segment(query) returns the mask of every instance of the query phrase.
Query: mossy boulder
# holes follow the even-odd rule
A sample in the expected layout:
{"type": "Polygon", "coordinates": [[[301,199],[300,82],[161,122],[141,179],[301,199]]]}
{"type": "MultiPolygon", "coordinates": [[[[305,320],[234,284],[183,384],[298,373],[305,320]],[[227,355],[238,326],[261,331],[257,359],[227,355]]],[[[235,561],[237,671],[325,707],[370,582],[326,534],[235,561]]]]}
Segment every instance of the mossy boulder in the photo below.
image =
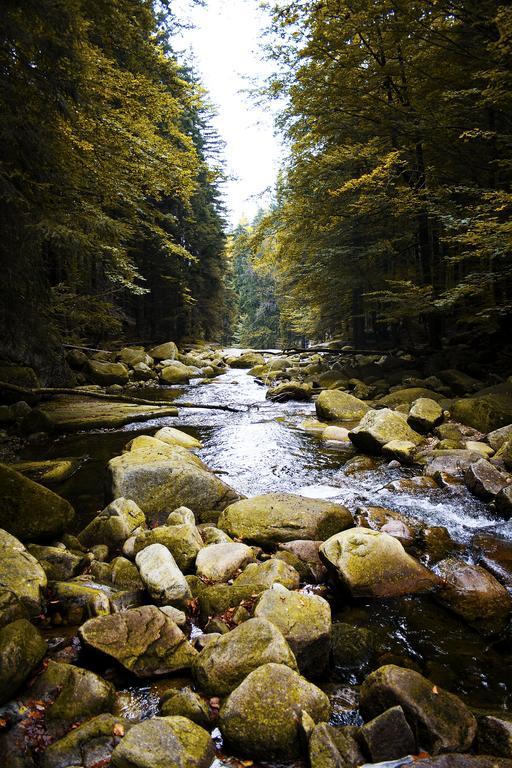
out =
{"type": "Polygon", "coordinates": [[[49,581],[70,579],[82,573],[89,564],[90,560],[82,554],[76,554],[62,547],[56,547],[41,545],[29,544],[27,547],[28,552],[35,557],[44,570],[49,581]]]}
{"type": "Polygon", "coordinates": [[[272,558],[263,562],[253,563],[249,564],[237,578],[233,582],[235,586],[248,585],[253,584],[257,586],[263,585],[268,588],[271,588],[273,584],[280,584],[289,589],[298,589],[300,582],[300,576],[296,569],[291,565],[282,560],[272,558]]]}
{"type": "Polygon", "coordinates": [[[425,398],[440,402],[445,399],[445,395],[431,390],[427,388],[419,387],[407,387],[397,389],[390,393],[380,398],[378,401],[379,406],[383,406],[393,408],[403,404],[410,405],[419,398],[425,398]]]}
{"type": "Polygon", "coordinates": [[[168,360],[174,360],[178,353],[178,346],[172,341],[170,341],[156,346],[149,350],[149,354],[153,359],[157,361],[168,360]]]}
{"type": "Polygon", "coordinates": [[[192,598],[191,591],[185,578],[168,548],[159,543],[155,543],[141,550],[136,557],[136,564],[139,570],[141,578],[150,596],[157,604],[166,605],[183,605],[192,598]]]}
{"type": "Polygon", "coordinates": [[[436,594],[436,599],[444,605],[452,610],[470,624],[486,635],[496,634],[504,629],[512,611],[512,601],[506,588],[499,583],[486,569],[478,565],[474,565],[455,558],[448,558],[439,562],[435,568],[436,572],[442,579],[442,587],[436,594]]]}
{"type": "Polygon", "coordinates": [[[47,644],[40,632],[26,619],[19,619],[0,629],[0,704],[7,702],[29,676],[45,656],[47,649],[47,644]]]}
{"type": "Polygon", "coordinates": [[[61,459],[38,461],[34,461],[20,462],[15,464],[9,465],[11,469],[22,474],[32,480],[45,486],[58,485],[66,481],[76,473],[86,461],[88,457],[71,457],[61,459]]]}
{"type": "Polygon", "coordinates": [[[215,583],[226,582],[230,579],[235,577],[240,570],[255,560],[254,550],[245,544],[232,542],[234,543],[225,543],[211,544],[205,547],[198,552],[196,560],[196,571],[198,576],[215,583]]]}
{"type": "Polygon", "coordinates": [[[101,714],[91,719],[69,732],[66,736],[50,745],[45,751],[42,761],[42,768],[68,768],[72,766],[92,766],[100,764],[107,765],[114,749],[119,742],[120,736],[128,731],[132,725],[125,720],[110,714],[101,714]]]}
{"type": "Polygon", "coordinates": [[[356,427],[350,431],[349,436],[356,447],[361,451],[373,454],[380,453],[384,445],[396,440],[409,442],[417,445],[424,439],[408,425],[406,420],[398,413],[387,408],[379,410],[370,410],[356,427]]]}
{"type": "Polygon", "coordinates": [[[170,427],[163,427],[155,433],[154,437],[159,440],[170,445],[178,445],[184,448],[191,449],[198,449],[202,447],[202,442],[183,431],[170,427]]]}
{"type": "Polygon", "coordinates": [[[243,353],[237,357],[230,357],[227,361],[230,367],[240,369],[249,369],[255,366],[265,364],[264,356],[259,353],[248,351],[243,353]]]}
{"type": "Polygon", "coordinates": [[[123,385],[127,383],[129,379],[128,370],[127,366],[122,363],[106,362],[90,359],[87,363],[84,370],[87,377],[91,382],[104,386],[115,384],[123,385]]]}
{"type": "Polygon", "coordinates": [[[188,366],[186,366],[178,361],[175,361],[169,365],[165,365],[160,372],[159,376],[161,383],[170,385],[175,384],[187,384],[191,378],[198,375],[198,369],[188,366]]]}
{"type": "Polygon", "coordinates": [[[491,500],[510,484],[511,478],[504,473],[500,472],[494,465],[485,459],[482,458],[472,464],[464,471],[464,479],[466,484],[470,491],[483,500],[491,500]]]}
{"type": "Polygon", "coordinates": [[[65,500],[50,490],[26,477],[8,466],[0,464],[0,495],[2,499],[2,504],[0,510],[0,526],[23,541],[43,541],[58,537],[71,523],[75,514],[72,506],[65,500]]]}
{"type": "Polygon", "coordinates": [[[163,716],[180,716],[185,717],[200,726],[206,728],[210,728],[210,716],[208,703],[207,699],[201,696],[190,687],[186,687],[178,691],[171,689],[165,693],[160,702],[160,708],[163,716]]]}
{"type": "Polygon", "coordinates": [[[143,512],[133,500],[121,497],[114,500],[91,521],[78,535],[78,539],[83,546],[88,547],[98,544],[106,544],[110,549],[120,547],[133,533],[137,529],[146,524],[146,518],[143,512]]]}
{"type": "Polygon", "coordinates": [[[57,721],[59,726],[70,725],[105,712],[110,712],[114,704],[116,691],[113,685],[93,672],[70,664],[50,660],[44,672],[38,678],[35,684],[30,691],[30,697],[35,698],[49,697],[53,701],[46,711],[46,720],[57,721]]]}
{"type": "Polygon", "coordinates": [[[42,602],[42,591],[47,587],[47,578],[45,572],[36,559],[28,552],[20,541],[6,531],[0,529],[0,586],[13,592],[28,611],[30,615],[36,615],[41,612],[42,602]]]}
{"type": "Polygon", "coordinates": [[[364,743],[374,763],[396,760],[418,752],[415,737],[401,707],[397,705],[385,711],[361,727],[361,735],[364,743]]]}
{"type": "Polygon", "coordinates": [[[328,602],[319,596],[290,591],[284,587],[277,587],[265,591],[259,599],[254,612],[254,617],[267,619],[279,629],[288,643],[296,658],[301,672],[306,675],[315,677],[321,675],[328,666],[331,636],[331,610],[328,602]]]}
{"type": "Polygon", "coordinates": [[[368,676],[361,687],[360,709],[365,719],[370,719],[397,705],[401,706],[410,725],[417,736],[418,743],[425,749],[435,755],[443,752],[464,752],[470,749],[476,733],[476,718],[459,698],[437,686],[416,671],[392,665],[385,665],[368,676]]]}
{"type": "Polygon", "coordinates": [[[132,450],[110,460],[109,465],[113,498],[123,497],[131,499],[143,510],[150,521],[163,522],[171,510],[184,505],[199,513],[213,509],[220,510],[241,497],[235,491],[212,473],[197,457],[181,446],[171,446],[158,441],[160,445],[132,450]]]}
{"type": "Polygon", "coordinates": [[[340,727],[331,726],[327,723],[319,723],[314,727],[309,740],[309,758],[310,768],[356,768],[366,763],[366,758],[361,749],[358,729],[352,726],[340,727]]]}
{"type": "Polygon", "coordinates": [[[196,527],[187,523],[176,525],[166,525],[143,531],[136,536],[134,547],[135,554],[152,545],[157,544],[167,547],[182,572],[189,573],[193,570],[197,556],[203,545],[202,539],[196,527]]]}
{"type": "Polygon", "coordinates": [[[439,582],[438,577],[405,552],[404,548],[398,539],[385,533],[364,528],[354,528],[334,535],[320,546],[320,555],[327,566],[337,574],[341,582],[353,597],[373,597],[384,598],[431,591],[439,582]]]}
{"type": "Polygon", "coordinates": [[[300,754],[300,719],[303,712],[307,713],[315,723],[329,719],[331,706],[327,695],[296,672],[284,665],[271,663],[259,667],[246,677],[242,683],[231,693],[221,708],[219,716],[219,727],[228,744],[240,754],[267,759],[275,757],[289,759],[300,754]]]}
{"type": "Polygon", "coordinates": [[[443,410],[438,402],[430,398],[420,397],[412,403],[407,420],[412,429],[421,434],[425,434],[433,430],[436,426],[442,422],[443,418],[443,410]]]}
{"type": "Polygon", "coordinates": [[[253,497],[231,504],[221,513],[217,526],[233,537],[251,543],[266,546],[299,539],[324,540],[335,533],[351,526],[353,522],[350,513],[346,507],[326,501],[305,498],[297,495],[282,493],[273,493],[253,497]]]}
{"type": "Polygon", "coordinates": [[[166,674],[178,670],[190,668],[197,654],[177,625],[155,606],[151,605],[130,609],[118,614],[90,619],[79,630],[80,637],[86,645],[115,659],[127,669],[138,677],[145,677],[166,674]]]}
{"type": "Polygon", "coordinates": [[[268,389],[266,395],[266,399],[273,401],[282,402],[290,400],[301,401],[307,401],[311,400],[312,394],[312,388],[310,384],[292,380],[288,382],[284,382],[268,389]]]}
{"type": "Polygon", "coordinates": [[[512,423],[512,387],[498,387],[493,391],[483,391],[472,397],[455,400],[450,409],[451,414],[454,419],[481,432],[486,433],[497,430],[512,423]]]}
{"type": "Polygon", "coordinates": [[[193,667],[193,674],[199,689],[209,695],[225,696],[235,689],[251,672],[262,665],[270,663],[283,664],[292,669],[297,671],[297,663],[294,655],[279,628],[264,618],[260,617],[247,620],[231,631],[206,646],[195,660],[193,667]]]}
{"type": "Polygon", "coordinates": [[[334,421],[354,421],[364,416],[369,411],[369,406],[361,400],[347,393],[340,390],[329,389],[321,392],[316,401],[316,413],[319,420],[334,421]]]}
{"type": "Polygon", "coordinates": [[[242,604],[252,604],[257,596],[266,589],[266,585],[256,585],[252,584],[238,586],[233,584],[218,584],[201,589],[198,594],[199,605],[201,618],[205,621],[208,617],[221,615],[230,609],[235,608],[242,604]]]}
{"type": "Polygon", "coordinates": [[[11,590],[0,587],[0,628],[9,624],[19,619],[29,617],[28,611],[15,594],[11,590]]]}
{"type": "Polygon", "coordinates": [[[145,352],[144,348],[139,346],[140,347],[126,347],[120,350],[116,355],[117,361],[125,365],[133,368],[139,364],[143,364],[149,367],[153,365],[153,358],[145,352]]]}
{"type": "Polygon", "coordinates": [[[112,765],[116,768],[174,768],[209,768],[215,758],[214,746],[209,733],[201,727],[184,717],[178,716],[157,717],[135,724],[112,752],[112,765]]]}

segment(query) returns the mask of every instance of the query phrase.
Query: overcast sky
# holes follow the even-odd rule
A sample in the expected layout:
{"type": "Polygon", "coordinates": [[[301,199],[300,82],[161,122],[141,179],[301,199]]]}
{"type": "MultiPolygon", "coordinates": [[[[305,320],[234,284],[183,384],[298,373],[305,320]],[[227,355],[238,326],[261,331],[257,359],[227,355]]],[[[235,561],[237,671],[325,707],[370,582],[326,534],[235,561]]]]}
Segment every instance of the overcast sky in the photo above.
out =
{"type": "Polygon", "coordinates": [[[252,218],[259,208],[268,203],[269,195],[264,192],[272,187],[276,179],[281,149],[278,139],[274,136],[273,121],[270,110],[257,107],[248,94],[243,93],[249,86],[248,79],[262,79],[270,72],[270,64],[263,62],[258,38],[265,25],[266,17],[260,9],[258,0],[207,0],[205,7],[194,6],[187,0],[177,0],[173,6],[178,17],[190,19],[194,27],[173,40],[175,47],[185,51],[185,57],[192,50],[197,69],[219,114],[214,123],[226,145],[225,154],[229,179],[226,190],[226,201],[231,225],[235,226],[242,217],[252,218]]]}

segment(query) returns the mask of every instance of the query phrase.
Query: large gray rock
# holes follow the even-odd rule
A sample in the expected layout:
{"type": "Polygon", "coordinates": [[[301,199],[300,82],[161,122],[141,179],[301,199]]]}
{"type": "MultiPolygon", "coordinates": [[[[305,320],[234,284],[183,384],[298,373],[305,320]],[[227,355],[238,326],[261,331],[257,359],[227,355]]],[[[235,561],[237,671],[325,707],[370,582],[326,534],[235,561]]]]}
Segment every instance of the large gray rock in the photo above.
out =
{"type": "Polygon", "coordinates": [[[163,522],[171,510],[184,505],[199,513],[211,510],[220,510],[241,497],[236,492],[217,477],[194,455],[180,446],[170,446],[158,440],[158,444],[145,448],[137,448],[114,458],[109,463],[112,491],[114,498],[123,497],[131,499],[143,510],[150,521],[163,522]]]}
{"type": "Polygon", "coordinates": [[[157,717],[135,724],[112,752],[112,763],[115,768],[172,768],[209,768],[215,758],[214,746],[209,733],[201,727],[184,717],[178,716],[157,717]]]}
{"type": "Polygon", "coordinates": [[[232,537],[263,546],[299,539],[324,540],[333,534],[354,524],[347,507],[327,501],[311,499],[284,493],[272,493],[245,499],[230,505],[221,513],[217,526],[232,537]]]}
{"type": "Polygon", "coordinates": [[[139,677],[145,677],[166,674],[178,670],[190,668],[197,654],[179,627],[158,608],[154,606],[145,606],[138,608],[133,608],[117,614],[90,619],[79,629],[79,635],[86,645],[114,658],[127,669],[139,677]]]}
{"type": "Polygon", "coordinates": [[[105,544],[110,547],[116,548],[122,545],[133,533],[136,529],[146,524],[146,519],[144,513],[133,500],[121,497],[114,500],[87,525],[78,535],[78,539],[83,546],[88,547],[98,544],[105,544]]]}
{"type": "Polygon", "coordinates": [[[309,676],[320,676],[328,665],[331,636],[331,611],[329,603],[320,596],[291,591],[281,586],[263,592],[257,604],[254,613],[255,618],[264,618],[276,626],[284,636],[295,656],[301,672],[309,676]]]}
{"type": "Polygon", "coordinates": [[[87,362],[85,368],[85,372],[88,379],[94,383],[104,386],[115,384],[125,384],[129,381],[128,369],[123,363],[104,362],[92,359],[87,362]]]}
{"type": "Polygon", "coordinates": [[[330,703],[326,694],[288,667],[281,664],[271,663],[257,668],[233,691],[222,706],[219,716],[219,727],[228,744],[241,753],[266,759],[274,757],[289,759],[300,753],[300,717],[302,712],[306,712],[315,723],[328,720],[330,715],[330,703]]]}
{"type": "Polygon", "coordinates": [[[468,467],[464,474],[465,483],[470,490],[477,496],[485,500],[490,500],[499,494],[509,483],[509,478],[505,474],[500,472],[495,466],[485,459],[482,458],[468,467]]]}
{"type": "Polygon", "coordinates": [[[251,672],[262,665],[270,663],[283,664],[296,671],[297,665],[294,655],[279,628],[262,617],[250,619],[206,646],[195,660],[193,667],[194,677],[200,690],[209,695],[225,696],[235,689],[251,672]]]}
{"type": "Polygon", "coordinates": [[[42,591],[47,585],[47,578],[44,570],[35,558],[28,552],[20,541],[5,531],[0,529],[0,587],[5,587],[15,594],[31,615],[37,615],[41,610],[42,591]]]}
{"type": "Polygon", "coordinates": [[[274,558],[261,562],[249,564],[239,576],[235,579],[234,584],[236,586],[248,585],[263,586],[270,588],[275,584],[280,584],[289,589],[298,589],[300,582],[300,578],[299,574],[295,568],[289,564],[281,560],[274,558]]]}
{"type": "Polygon", "coordinates": [[[134,550],[136,554],[142,550],[154,544],[160,544],[167,548],[172,555],[180,569],[185,573],[192,572],[197,556],[203,545],[202,539],[195,525],[185,524],[163,525],[140,533],[135,537],[134,550]]]}
{"type": "Polygon", "coordinates": [[[73,519],[75,513],[69,502],[38,483],[34,482],[6,465],[0,464],[0,494],[2,502],[0,509],[0,526],[22,540],[27,541],[49,540],[58,536],[69,526],[73,519]]]}
{"type": "Polygon", "coordinates": [[[433,430],[443,419],[443,410],[437,401],[428,398],[419,398],[413,402],[407,420],[412,429],[421,434],[425,434],[433,430]]]}
{"type": "Polygon", "coordinates": [[[323,390],[318,397],[316,404],[316,411],[317,415],[320,420],[324,419],[328,421],[354,421],[364,416],[369,411],[369,406],[361,400],[345,392],[338,390],[323,390]]]}
{"type": "Polygon", "coordinates": [[[27,619],[19,619],[0,629],[0,704],[7,702],[20,686],[30,675],[43,658],[47,649],[47,644],[39,631],[27,619]]]}
{"type": "Polygon", "coordinates": [[[384,445],[396,440],[409,442],[417,445],[424,439],[409,426],[402,416],[388,408],[378,410],[371,410],[364,416],[359,425],[350,431],[349,436],[356,447],[362,451],[370,453],[380,453],[384,445]]]}
{"type": "Polygon", "coordinates": [[[136,564],[143,582],[152,599],[162,605],[177,604],[182,605],[192,598],[191,592],[188,583],[169,550],[161,544],[156,543],[145,548],[136,555],[136,564]]]}
{"type": "Polygon", "coordinates": [[[415,737],[406,719],[401,706],[394,706],[361,727],[361,734],[374,763],[398,759],[411,754],[416,754],[417,750],[415,737]]]}
{"type": "Polygon", "coordinates": [[[239,570],[255,560],[254,552],[252,548],[242,543],[221,543],[208,545],[199,551],[196,560],[196,572],[198,576],[214,583],[225,582],[236,576],[239,570]]]}
{"type": "Polygon", "coordinates": [[[436,686],[417,672],[393,665],[385,665],[368,676],[361,687],[360,708],[364,718],[372,718],[397,705],[401,706],[422,747],[432,753],[466,751],[471,747],[476,733],[476,721],[474,716],[459,698],[436,686]]]}
{"type": "Polygon", "coordinates": [[[430,591],[437,585],[439,580],[435,575],[406,553],[398,539],[385,533],[364,528],[354,528],[334,535],[320,546],[320,554],[326,565],[336,572],[345,588],[355,597],[389,597],[430,591]]]}
{"type": "Polygon", "coordinates": [[[170,341],[159,345],[149,350],[149,354],[153,359],[157,361],[168,360],[174,360],[178,352],[178,348],[174,342],[170,341]]]}
{"type": "Polygon", "coordinates": [[[160,381],[165,384],[187,384],[191,378],[198,375],[198,369],[188,366],[186,366],[178,361],[174,361],[173,363],[166,365],[160,372],[160,381]]]}

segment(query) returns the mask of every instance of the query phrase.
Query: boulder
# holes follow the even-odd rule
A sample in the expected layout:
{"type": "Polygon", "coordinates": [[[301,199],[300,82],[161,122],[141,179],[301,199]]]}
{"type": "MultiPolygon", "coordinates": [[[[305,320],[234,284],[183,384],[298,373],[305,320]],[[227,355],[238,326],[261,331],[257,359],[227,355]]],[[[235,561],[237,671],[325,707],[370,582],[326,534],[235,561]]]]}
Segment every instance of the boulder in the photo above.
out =
{"type": "Polygon", "coordinates": [[[421,434],[426,434],[432,431],[436,426],[442,422],[443,418],[443,410],[437,401],[428,398],[419,398],[412,403],[407,420],[412,429],[421,434]]]}
{"type": "Polygon", "coordinates": [[[78,539],[83,546],[88,547],[98,544],[105,544],[110,548],[118,548],[133,534],[135,530],[146,524],[146,519],[144,513],[132,499],[121,497],[115,499],[86,526],[78,535],[78,539]]]}
{"type": "Polygon", "coordinates": [[[476,553],[476,561],[481,564],[490,572],[494,575],[496,579],[510,590],[512,590],[512,542],[508,539],[501,538],[492,534],[478,533],[473,538],[472,543],[472,547],[476,553]]]}
{"type": "Polygon", "coordinates": [[[237,357],[228,358],[228,363],[232,368],[241,369],[249,369],[255,366],[264,364],[266,362],[262,354],[249,351],[243,353],[237,357]]]}
{"type": "Polygon", "coordinates": [[[388,408],[380,410],[371,410],[364,416],[359,425],[350,431],[349,436],[355,446],[363,452],[374,453],[380,453],[384,445],[396,440],[405,441],[417,445],[424,439],[417,432],[413,431],[402,416],[388,408]]]}
{"type": "Polygon", "coordinates": [[[6,465],[0,464],[0,494],[2,501],[0,512],[0,526],[18,538],[24,541],[30,541],[49,540],[58,536],[71,524],[75,513],[69,502],[38,483],[34,482],[6,465]]]}
{"type": "Polygon", "coordinates": [[[193,674],[199,689],[208,695],[225,696],[235,689],[252,671],[261,666],[270,663],[285,665],[291,669],[297,670],[297,662],[287,642],[277,627],[263,617],[249,619],[205,647],[194,661],[193,674]]]}
{"type": "Polygon", "coordinates": [[[185,717],[204,728],[210,729],[210,719],[209,708],[207,700],[189,687],[186,687],[178,691],[171,689],[165,693],[160,702],[160,708],[163,716],[180,716],[185,717]]]}
{"type": "Polygon", "coordinates": [[[37,679],[35,684],[30,691],[31,700],[50,697],[53,703],[46,709],[46,720],[56,722],[58,727],[68,729],[70,725],[111,710],[114,704],[116,691],[113,685],[93,672],[70,664],[49,660],[48,665],[44,671],[37,679]]]}
{"type": "Polygon", "coordinates": [[[320,723],[314,727],[309,740],[309,760],[311,768],[356,768],[365,764],[366,759],[362,752],[357,733],[358,729],[353,727],[335,727],[325,723],[320,723]]]}
{"type": "Polygon", "coordinates": [[[413,755],[417,753],[415,737],[405,717],[402,707],[398,705],[385,711],[361,727],[361,735],[374,763],[386,761],[396,760],[407,755],[413,755]]]}
{"type": "Polygon", "coordinates": [[[220,543],[209,545],[200,550],[196,559],[196,572],[198,576],[212,582],[226,582],[230,579],[235,577],[239,571],[247,565],[255,560],[254,552],[252,548],[242,543],[220,543]]]}
{"type": "MultiPolygon", "coordinates": [[[[494,458],[499,461],[504,463],[505,469],[512,470],[512,437],[511,439],[506,440],[495,454],[494,458]]],[[[492,449],[488,446],[487,447],[492,453],[492,449]]]]}
{"type": "Polygon", "coordinates": [[[155,433],[154,437],[159,440],[170,445],[178,445],[187,449],[198,449],[202,447],[202,442],[183,431],[170,427],[163,427],[155,433]]]}
{"type": "Polygon", "coordinates": [[[476,733],[476,718],[459,698],[432,683],[416,671],[392,665],[386,665],[371,673],[364,682],[360,692],[360,708],[364,718],[372,718],[397,705],[401,706],[409,723],[417,737],[420,746],[435,755],[441,752],[460,751],[464,752],[470,749],[476,733]]]}
{"type": "Polygon", "coordinates": [[[462,395],[476,391],[482,387],[482,382],[469,375],[456,369],[446,369],[439,372],[438,375],[442,382],[449,386],[453,393],[457,395],[462,395]]]}
{"type": "Polygon", "coordinates": [[[373,658],[375,651],[375,641],[371,631],[366,628],[343,622],[338,621],[332,624],[331,637],[331,653],[333,665],[343,671],[350,671],[352,677],[356,674],[356,677],[364,676],[373,658]]]}
{"type": "Polygon", "coordinates": [[[169,550],[161,544],[155,543],[138,552],[136,556],[136,563],[142,580],[151,598],[158,604],[164,605],[175,604],[183,605],[192,598],[188,583],[169,550]]]}
{"type": "Polygon", "coordinates": [[[118,384],[122,385],[127,383],[129,379],[128,369],[123,363],[105,362],[91,359],[87,361],[84,371],[89,381],[102,386],[106,386],[114,384],[118,384]]]}
{"type": "Polygon", "coordinates": [[[115,659],[127,669],[138,677],[168,674],[174,671],[190,668],[197,654],[179,627],[157,607],[149,605],[127,610],[122,613],[90,619],[78,629],[80,637],[86,645],[115,659]]]}
{"type": "Polygon", "coordinates": [[[382,446],[382,452],[385,457],[392,460],[397,460],[400,464],[409,465],[414,463],[415,458],[416,446],[413,442],[401,440],[393,440],[382,446]]]}
{"type": "Polygon", "coordinates": [[[283,402],[288,400],[303,401],[309,401],[312,397],[312,388],[310,384],[304,383],[293,380],[288,382],[284,382],[268,389],[266,395],[266,399],[273,401],[283,402]]]}
{"type": "Polygon", "coordinates": [[[497,451],[502,447],[504,443],[511,439],[512,439],[512,423],[493,431],[487,434],[487,441],[492,448],[497,451]]]}
{"type": "Polygon", "coordinates": [[[508,520],[512,517],[512,484],[502,489],[495,498],[495,508],[499,515],[508,520]]]}
{"type": "Polygon", "coordinates": [[[474,428],[483,433],[493,432],[512,423],[512,396],[509,388],[504,390],[497,387],[498,391],[483,391],[474,397],[455,400],[450,409],[452,417],[466,425],[474,428]]]}
{"type": "Polygon", "coordinates": [[[174,360],[178,352],[178,348],[174,342],[171,341],[166,343],[161,344],[149,350],[149,354],[153,359],[157,361],[168,360],[174,360]]]}
{"type": "Polygon", "coordinates": [[[261,586],[252,584],[239,586],[226,584],[219,584],[201,589],[198,595],[200,613],[202,620],[207,620],[208,617],[221,615],[233,608],[235,608],[242,604],[252,604],[257,596],[267,588],[261,584],[261,586]]]}
{"type": "Polygon", "coordinates": [[[30,615],[38,615],[41,610],[42,591],[47,587],[47,578],[44,570],[33,556],[28,552],[20,541],[6,531],[0,529],[0,586],[13,592],[28,611],[30,615]]]}
{"type": "Polygon", "coordinates": [[[271,663],[259,667],[248,675],[244,680],[229,696],[221,708],[219,715],[219,727],[228,744],[242,754],[265,759],[276,757],[282,757],[288,760],[300,753],[300,731],[299,720],[302,712],[306,712],[315,723],[328,720],[330,713],[330,702],[325,693],[285,665],[271,663]]]}
{"type": "Polygon", "coordinates": [[[28,612],[16,595],[11,590],[0,587],[0,628],[4,627],[12,622],[22,618],[28,618],[29,616],[28,612]]]}
{"type": "Polygon", "coordinates": [[[470,465],[480,460],[482,456],[477,452],[464,449],[445,449],[441,450],[434,450],[431,455],[427,459],[427,463],[424,471],[426,476],[431,477],[435,477],[441,474],[445,474],[455,478],[462,478],[470,465]]]}
{"type": "Polygon", "coordinates": [[[300,670],[304,675],[316,677],[322,675],[329,663],[331,623],[331,610],[328,602],[319,596],[292,591],[281,586],[265,591],[258,600],[254,612],[254,617],[268,620],[278,628],[288,643],[296,658],[300,670]]]}
{"type": "Polygon", "coordinates": [[[234,581],[234,586],[243,586],[252,584],[258,587],[263,586],[267,588],[271,588],[273,584],[280,584],[289,589],[298,589],[300,582],[300,576],[294,567],[284,561],[274,558],[272,558],[264,562],[250,563],[234,581]]]}
{"type": "Polygon", "coordinates": [[[185,448],[162,444],[162,446],[136,449],[110,460],[109,465],[112,491],[115,498],[123,496],[133,500],[143,510],[150,521],[163,522],[171,510],[183,505],[191,508],[197,513],[213,510],[220,510],[240,498],[239,494],[212,473],[198,458],[185,448]]]}
{"type": "Polygon", "coordinates": [[[352,518],[347,508],[341,505],[326,501],[310,499],[288,493],[271,493],[242,500],[228,506],[221,514],[218,521],[218,527],[226,532],[232,537],[263,546],[281,543],[297,539],[324,540],[333,534],[352,525],[352,518]]]}
{"type": "Polygon", "coordinates": [[[483,716],[478,719],[477,742],[478,752],[505,758],[512,758],[512,719],[508,713],[500,712],[499,716],[489,715],[483,716]]]}
{"type": "Polygon", "coordinates": [[[509,478],[498,470],[495,466],[485,459],[479,459],[477,462],[473,463],[465,470],[464,475],[465,482],[467,486],[475,495],[484,500],[490,500],[494,497],[509,484],[509,478]]]}
{"type": "Polygon", "coordinates": [[[35,557],[44,570],[49,581],[70,579],[80,574],[90,563],[89,557],[73,553],[62,547],[55,547],[40,545],[29,544],[27,547],[28,552],[35,557]]]}
{"type": "Polygon", "coordinates": [[[185,768],[209,768],[215,758],[214,746],[209,733],[201,727],[184,717],[172,716],[168,717],[157,717],[140,722],[133,726],[112,752],[112,765],[116,768],[185,768]]]}
{"type": "Polygon", "coordinates": [[[340,390],[323,390],[318,397],[316,401],[316,411],[318,419],[324,419],[328,421],[354,421],[359,419],[365,415],[369,410],[369,406],[361,400],[347,393],[340,390]]]}
{"type": "Polygon", "coordinates": [[[493,635],[503,630],[506,625],[512,610],[512,601],[506,588],[499,583],[485,568],[462,561],[455,558],[448,558],[439,562],[435,568],[436,573],[442,578],[442,587],[436,594],[436,599],[483,633],[487,635],[493,635]]]}
{"type": "Polygon", "coordinates": [[[330,441],[345,443],[350,443],[349,434],[349,430],[345,428],[337,426],[332,425],[324,428],[321,435],[323,440],[330,441]]]}
{"type": "Polygon", "coordinates": [[[319,556],[319,548],[322,542],[298,539],[279,544],[279,550],[285,551],[289,552],[301,560],[308,570],[305,580],[320,583],[325,580],[326,570],[319,556]]]}
{"type": "Polygon", "coordinates": [[[430,591],[438,584],[438,579],[435,575],[406,553],[401,543],[395,538],[385,533],[363,528],[354,528],[332,536],[320,546],[320,554],[328,568],[335,571],[343,584],[353,597],[377,597],[382,598],[430,591]]]}
{"type": "Polygon", "coordinates": [[[390,408],[395,408],[400,405],[404,404],[409,406],[415,401],[421,398],[424,398],[440,402],[445,399],[445,395],[431,390],[427,388],[419,387],[408,387],[404,388],[398,388],[378,400],[378,405],[390,408]]]}
{"type": "Polygon", "coordinates": [[[162,368],[159,377],[161,382],[165,384],[187,384],[191,378],[198,375],[198,369],[190,367],[176,361],[162,368]]]}
{"type": "Polygon", "coordinates": [[[47,644],[40,632],[26,619],[21,618],[0,629],[0,705],[8,701],[38,665],[46,654],[47,644]]]}
{"type": "Polygon", "coordinates": [[[74,457],[51,460],[18,462],[9,466],[11,469],[22,474],[35,482],[45,486],[58,485],[66,481],[76,473],[87,460],[88,457],[74,457]]]}
{"type": "Polygon", "coordinates": [[[125,347],[116,354],[117,361],[122,363],[127,366],[134,368],[138,365],[143,364],[149,368],[154,362],[152,357],[145,352],[143,347],[125,347]]]}
{"type": "Polygon", "coordinates": [[[201,537],[195,526],[187,524],[161,526],[139,533],[136,537],[134,544],[134,554],[154,544],[162,545],[167,548],[175,560],[179,569],[185,573],[189,573],[193,570],[197,556],[203,545],[201,537]]]}
{"type": "Polygon", "coordinates": [[[111,755],[121,736],[125,734],[131,726],[127,721],[109,714],[101,714],[89,720],[69,732],[66,736],[47,747],[42,760],[42,768],[70,768],[70,766],[86,766],[90,767],[109,764],[111,755]]]}

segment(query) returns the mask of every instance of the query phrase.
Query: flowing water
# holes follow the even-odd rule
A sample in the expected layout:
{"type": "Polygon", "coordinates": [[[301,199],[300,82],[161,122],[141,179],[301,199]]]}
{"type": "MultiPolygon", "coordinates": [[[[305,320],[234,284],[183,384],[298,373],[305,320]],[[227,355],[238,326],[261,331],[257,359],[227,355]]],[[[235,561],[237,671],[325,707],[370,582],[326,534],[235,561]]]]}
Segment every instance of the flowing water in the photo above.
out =
{"type": "MultiPolygon", "coordinates": [[[[239,409],[235,412],[182,408],[178,417],[129,425],[120,430],[64,435],[50,444],[27,448],[27,458],[37,450],[38,458],[89,456],[83,467],[59,491],[74,503],[82,524],[106,503],[107,460],[121,451],[125,443],[137,434],[151,434],[164,425],[176,426],[201,439],[204,447],[198,452],[203,461],[236,490],[247,495],[281,491],[340,501],[354,511],[361,504],[383,505],[431,525],[443,525],[462,546],[464,554],[471,559],[470,540],[475,531],[496,533],[505,538],[512,538],[512,524],[499,520],[488,506],[472,497],[462,485],[447,489],[418,488],[398,482],[419,472],[411,468],[391,468],[379,459],[373,468],[351,474],[345,464],[353,453],[300,428],[301,421],[314,417],[313,403],[272,403],[265,399],[266,389],[244,370],[232,370],[208,382],[194,381],[190,386],[159,388],[157,396],[197,404],[221,403],[239,409]]],[[[503,642],[489,642],[428,598],[409,597],[372,603],[338,604],[333,596],[333,619],[369,629],[377,639],[382,660],[410,665],[427,674],[436,683],[464,696],[466,701],[477,708],[512,710],[512,649],[503,642]]],[[[356,686],[368,671],[362,663],[354,668],[336,668],[325,685],[333,703],[333,723],[358,722],[356,686]]],[[[160,686],[152,683],[145,686],[126,680],[118,710],[132,719],[156,714],[160,686]]]]}

